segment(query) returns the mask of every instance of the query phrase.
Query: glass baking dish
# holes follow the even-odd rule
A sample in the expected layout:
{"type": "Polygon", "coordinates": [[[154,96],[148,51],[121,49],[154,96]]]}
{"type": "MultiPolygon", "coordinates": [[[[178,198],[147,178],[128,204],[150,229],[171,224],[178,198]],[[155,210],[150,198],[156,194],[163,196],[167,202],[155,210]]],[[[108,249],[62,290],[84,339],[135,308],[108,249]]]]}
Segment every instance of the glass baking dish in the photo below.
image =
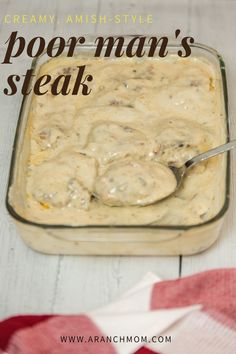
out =
{"type": "MultiPolygon", "coordinates": [[[[21,212],[24,208],[24,204],[26,180],[26,170],[30,144],[28,120],[32,94],[24,97],[22,104],[18,121],[12,155],[6,200],[6,206],[26,244],[35,250],[49,254],[108,255],[188,255],[200,252],[211,246],[218,238],[223,219],[229,205],[230,185],[230,152],[226,155],[225,193],[223,206],[216,216],[205,222],[195,225],[125,225],[99,225],[77,226],[53,224],[53,225],[37,223],[24,217],[21,212]]],[[[205,57],[213,63],[219,73],[225,119],[226,140],[229,141],[229,123],[225,67],[222,58],[215,50],[200,44],[193,44],[191,47],[193,56],[205,57]]],[[[36,77],[41,64],[49,59],[44,53],[32,62],[32,68],[36,77]]],[[[79,48],[79,52],[89,53],[95,48],[92,43],[79,48]]],[[[168,45],[169,53],[176,52],[181,47],[177,44],[173,43],[168,45]]]]}

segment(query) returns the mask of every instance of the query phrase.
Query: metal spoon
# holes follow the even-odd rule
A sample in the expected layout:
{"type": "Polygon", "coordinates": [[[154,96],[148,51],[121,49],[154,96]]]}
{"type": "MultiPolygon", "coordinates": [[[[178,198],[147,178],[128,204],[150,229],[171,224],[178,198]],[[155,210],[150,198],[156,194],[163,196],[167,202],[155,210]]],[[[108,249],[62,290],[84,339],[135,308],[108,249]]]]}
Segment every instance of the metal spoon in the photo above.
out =
{"type": "MultiPolygon", "coordinates": [[[[151,167],[151,163],[156,166],[160,165],[162,170],[164,166],[166,170],[166,178],[169,178],[171,175],[171,183],[169,183],[168,188],[163,195],[163,189],[161,193],[156,193],[152,192],[150,200],[148,200],[147,196],[142,197],[142,192],[138,200],[132,200],[134,193],[130,193],[131,197],[131,200],[126,200],[129,195],[129,185],[132,189],[135,183],[126,183],[128,187],[121,192],[125,195],[120,197],[119,188],[116,186],[111,185],[107,182],[113,181],[111,182],[114,183],[114,176],[111,177],[107,176],[108,171],[98,179],[94,194],[93,195],[98,199],[99,199],[105,204],[109,206],[119,206],[136,205],[143,206],[157,203],[158,202],[169,197],[178,190],[186,174],[187,170],[200,162],[225,152],[236,147],[236,139],[228,143],[220,146],[198,155],[187,161],[180,167],[161,165],[163,164],[152,162],[140,162],[141,164],[147,164],[150,163],[150,169],[151,167]],[[121,199],[124,197],[124,200],[121,199]]],[[[159,189],[162,189],[163,176],[162,175],[162,180],[157,183],[159,189]]],[[[137,174],[137,170],[135,174],[136,179],[138,179],[140,173],[140,169],[137,174]]],[[[113,170],[113,174],[117,172],[116,170],[113,170]]],[[[139,163],[135,163],[139,166],[139,163]]],[[[146,166],[144,165],[143,170],[146,166]]]]}
{"type": "Polygon", "coordinates": [[[236,139],[228,143],[224,144],[212,149],[198,155],[185,162],[181,167],[169,166],[168,166],[172,171],[175,176],[177,184],[175,189],[173,193],[179,188],[188,169],[203,161],[230,150],[235,148],[236,146],[236,139]]]}

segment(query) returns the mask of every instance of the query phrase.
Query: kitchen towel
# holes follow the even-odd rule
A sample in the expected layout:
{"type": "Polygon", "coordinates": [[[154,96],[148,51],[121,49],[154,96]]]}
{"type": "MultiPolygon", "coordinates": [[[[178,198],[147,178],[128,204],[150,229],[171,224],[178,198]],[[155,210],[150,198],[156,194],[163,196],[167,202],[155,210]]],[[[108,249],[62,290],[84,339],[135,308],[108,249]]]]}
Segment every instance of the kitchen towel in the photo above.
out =
{"type": "Polygon", "coordinates": [[[0,354],[7,354],[89,354],[149,354],[153,353],[170,354],[236,354],[236,269],[217,269],[174,280],[163,281],[152,273],[148,273],[137,285],[127,292],[116,301],[104,307],[88,313],[75,315],[36,315],[15,316],[0,322],[0,354]]]}

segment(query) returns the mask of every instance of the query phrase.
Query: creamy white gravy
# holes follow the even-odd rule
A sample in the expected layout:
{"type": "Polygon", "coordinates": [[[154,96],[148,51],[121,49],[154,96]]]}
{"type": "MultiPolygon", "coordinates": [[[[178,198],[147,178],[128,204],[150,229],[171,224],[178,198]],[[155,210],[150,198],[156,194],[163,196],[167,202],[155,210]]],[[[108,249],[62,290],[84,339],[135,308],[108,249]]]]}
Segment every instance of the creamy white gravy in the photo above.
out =
{"type": "Polygon", "coordinates": [[[33,97],[30,113],[31,135],[31,149],[27,182],[27,216],[34,220],[48,224],[90,225],[99,224],[142,224],[181,225],[198,224],[210,219],[218,213],[224,200],[225,172],[225,160],[223,156],[219,156],[191,169],[187,175],[181,188],[172,196],[156,204],[146,205],[169,188],[173,180],[161,170],[157,171],[159,164],[179,166],[192,157],[213,147],[225,142],[225,120],[219,76],[214,65],[202,58],[192,58],[183,59],[173,56],[163,59],[98,59],[83,56],[75,58],[61,58],[53,59],[42,65],[39,75],[49,74],[55,77],[61,74],[72,74],[72,85],[77,73],[77,65],[87,65],[87,73],[94,75],[94,80],[90,84],[92,91],[89,96],[53,96],[49,91],[46,95],[33,97]],[[98,189],[102,196],[101,200],[94,197],[98,189]]]}

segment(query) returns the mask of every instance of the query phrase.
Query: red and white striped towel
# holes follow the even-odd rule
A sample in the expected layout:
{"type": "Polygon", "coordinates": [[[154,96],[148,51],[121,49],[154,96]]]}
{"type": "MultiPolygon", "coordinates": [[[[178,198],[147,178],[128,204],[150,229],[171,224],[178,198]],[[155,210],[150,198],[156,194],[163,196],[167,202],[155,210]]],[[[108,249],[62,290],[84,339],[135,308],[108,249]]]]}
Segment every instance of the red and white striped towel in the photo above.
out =
{"type": "Polygon", "coordinates": [[[145,354],[151,353],[174,354],[236,354],[236,269],[218,269],[171,281],[162,281],[152,273],[147,274],[141,282],[115,302],[98,310],[86,314],[76,315],[15,316],[0,323],[0,354],[57,354],[61,353],[78,354],[126,354],[130,353],[145,354]]]}

